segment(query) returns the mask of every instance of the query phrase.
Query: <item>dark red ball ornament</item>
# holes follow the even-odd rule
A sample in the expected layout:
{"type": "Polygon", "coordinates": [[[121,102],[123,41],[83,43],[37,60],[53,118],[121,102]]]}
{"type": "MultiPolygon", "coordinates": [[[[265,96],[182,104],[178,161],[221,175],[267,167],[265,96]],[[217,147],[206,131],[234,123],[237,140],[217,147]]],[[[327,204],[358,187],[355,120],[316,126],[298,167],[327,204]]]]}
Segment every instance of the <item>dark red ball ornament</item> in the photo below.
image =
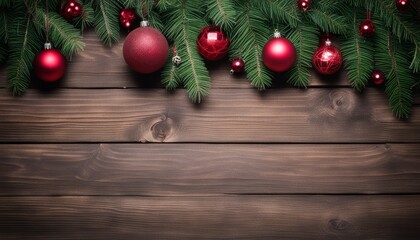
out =
{"type": "Polygon", "coordinates": [[[372,21],[368,19],[367,19],[362,22],[361,23],[359,27],[359,33],[362,37],[369,38],[373,36],[376,30],[374,25],[372,21]]]}
{"type": "Polygon", "coordinates": [[[64,19],[69,20],[69,21],[82,14],[83,9],[80,3],[76,2],[75,0],[71,0],[67,1],[66,0],[62,0],[58,6],[59,12],[59,13],[64,19]]]}
{"type": "Polygon", "coordinates": [[[235,58],[237,59],[233,59],[231,63],[231,68],[230,72],[231,74],[238,73],[242,73],[244,71],[245,65],[244,61],[240,58],[235,58]]]}
{"type": "Polygon", "coordinates": [[[201,30],[197,38],[197,47],[198,51],[205,59],[213,61],[219,60],[223,58],[227,55],[229,48],[230,42],[226,35],[219,27],[215,26],[207,26],[201,30]]]}
{"type": "Polygon", "coordinates": [[[396,5],[397,9],[401,12],[404,12],[408,10],[409,6],[409,0],[396,0],[396,5]]]}
{"type": "Polygon", "coordinates": [[[311,4],[311,0],[298,0],[297,5],[298,9],[299,9],[303,12],[305,12],[309,9],[311,4]]]}
{"type": "Polygon", "coordinates": [[[371,75],[371,80],[373,84],[378,85],[378,86],[383,84],[385,81],[385,76],[383,72],[381,71],[374,71],[371,75]]]}
{"type": "Polygon", "coordinates": [[[342,55],[339,49],[331,45],[331,41],[328,39],[325,44],[326,45],[322,46],[316,50],[313,56],[312,60],[312,64],[315,69],[321,74],[330,75],[335,73],[339,71],[342,65],[343,61],[342,55]]]}
{"type": "Polygon", "coordinates": [[[130,28],[135,20],[136,18],[136,13],[134,9],[131,8],[121,9],[119,20],[121,25],[125,28],[130,28]]]}
{"type": "Polygon", "coordinates": [[[288,71],[294,64],[296,60],[297,56],[296,49],[294,45],[288,39],[281,37],[279,32],[276,31],[273,38],[268,41],[265,45],[262,51],[262,59],[265,66],[271,70],[278,72],[288,71]]]}
{"type": "Polygon", "coordinates": [[[47,43],[44,50],[41,50],[35,57],[33,62],[34,72],[37,77],[41,80],[47,82],[54,82],[62,78],[66,71],[67,63],[63,55],[59,51],[55,49],[51,49],[51,44],[47,43]]]}
{"type": "Polygon", "coordinates": [[[124,42],[123,49],[123,56],[125,61],[129,66],[133,70],[140,73],[146,74],[154,72],[158,70],[164,66],[168,57],[169,49],[168,43],[164,35],[158,30],[154,28],[147,26],[147,21],[143,21],[141,24],[141,27],[135,29],[129,33],[124,42]]]}

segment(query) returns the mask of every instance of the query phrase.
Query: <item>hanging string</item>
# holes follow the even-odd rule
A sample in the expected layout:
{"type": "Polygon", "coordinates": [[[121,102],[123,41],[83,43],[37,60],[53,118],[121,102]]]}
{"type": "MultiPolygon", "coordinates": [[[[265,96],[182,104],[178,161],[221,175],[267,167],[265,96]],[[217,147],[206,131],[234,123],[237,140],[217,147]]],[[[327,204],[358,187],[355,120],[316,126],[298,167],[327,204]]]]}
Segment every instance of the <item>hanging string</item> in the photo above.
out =
{"type": "Polygon", "coordinates": [[[367,9],[366,16],[367,20],[370,20],[371,18],[371,12],[368,10],[367,9]]]}
{"type": "Polygon", "coordinates": [[[49,2],[50,1],[46,0],[46,11],[45,20],[46,36],[46,41],[48,44],[49,40],[49,2]]]}

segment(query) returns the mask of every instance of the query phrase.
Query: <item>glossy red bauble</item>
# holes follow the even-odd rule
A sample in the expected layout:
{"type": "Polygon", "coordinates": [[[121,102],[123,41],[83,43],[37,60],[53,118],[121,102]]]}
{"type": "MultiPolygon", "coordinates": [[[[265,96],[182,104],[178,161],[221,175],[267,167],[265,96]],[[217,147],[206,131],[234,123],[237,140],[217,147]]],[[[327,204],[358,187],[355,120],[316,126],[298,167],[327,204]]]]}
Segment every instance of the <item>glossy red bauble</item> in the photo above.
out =
{"type": "Polygon", "coordinates": [[[309,9],[311,4],[311,0],[298,0],[297,5],[298,9],[299,9],[303,12],[305,12],[309,9]]]}
{"type": "Polygon", "coordinates": [[[281,37],[274,37],[267,42],[264,47],[262,51],[262,59],[266,67],[273,71],[280,72],[286,71],[290,69],[294,64],[296,60],[297,56],[296,49],[294,45],[288,39],[281,37]]]}
{"type": "Polygon", "coordinates": [[[227,55],[229,48],[230,42],[226,35],[219,27],[215,26],[207,26],[201,30],[197,38],[197,47],[198,51],[205,59],[213,61],[219,60],[223,58],[227,55]]]}
{"type": "Polygon", "coordinates": [[[359,33],[362,37],[369,38],[373,36],[376,30],[374,25],[372,21],[368,19],[367,19],[362,22],[361,23],[359,27],[359,33]]]}
{"type": "Polygon", "coordinates": [[[78,16],[80,16],[83,10],[83,9],[80,3],[76,2],[75,0],[71,0],[67,1],[68,0],[62,0],[59,5],[59,13],[63,18],[67,20],[71,20],[78,16]]]}
{"type": "Polygon", "coordinates": [[[244,61],[240,58],[235,58],[237,59],[233,59],[231,63],[231,68],[230,72],[233,74],[234,73],[242,73],[244,71],[245,65],[244,61]]]}
{"type": "Polygon", "coordinates": [[[126,38],[124,42],[123,49],[123,56],[125,61],[129,66],[132,69],[137,72],[146,74],[154,72],[158,70],[164,66],[168,57],[169,49],[168,43],[164,35],[158,30],[154,28],[150,27],[139,27],[130,32],[126,38]]]}
{"type": "Polygon", "coordinates": [[[343,61],[342,55],[339,49],[333,46],[326,45],[317,49],[314,54],[312,60],[312,64],[316,71],[322,74],[328,75],[333,74],[339,71],[342,65],[343,61]]]}
{"type": "Polygon", "coordinates": [[[121,25],[125,28],[130,28],[135,20],[136,18],[136,13],[134,9],[131,8],[121,9],[119,20],[121,25]]]}
{"type": "Polygon", "coordinates": [[[60,79],[65,75],[67,63],[64,57],[58,50],[54,49],[46,49],[48,50],[43,50],[36,55],[33,62],[34,72],[37,77],[41,80],[48,82],[54,82],[60,79]]]}
{"type": "Polygon", "coordinates": [[[381,71],[374,71],[371,75],[371,80],[373,84],[378,85],[382,85],[385,81],[385,76],[383,72],[381,71]]]}
{"type": "Polygon", "coordinates": [[[408,10],[409,6],[409,0],[396,0],[396,5],[397,9],[401,12],[405,12],[404,11],[408,10]]]}

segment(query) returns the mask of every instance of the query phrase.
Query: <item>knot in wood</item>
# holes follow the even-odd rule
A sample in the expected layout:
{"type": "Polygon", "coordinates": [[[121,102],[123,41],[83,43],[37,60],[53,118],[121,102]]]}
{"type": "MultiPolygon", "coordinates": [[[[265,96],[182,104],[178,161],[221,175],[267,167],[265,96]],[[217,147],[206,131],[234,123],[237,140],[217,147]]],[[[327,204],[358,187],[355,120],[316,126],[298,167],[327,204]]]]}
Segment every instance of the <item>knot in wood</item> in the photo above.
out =
{"type": "Polygon", "coordinates": [[[165,114],[162,114],[160,117],[160,121],[158,121],[151,126],[151,132],[154,139],[154,140],[162,142],[168,137],[171,135],[173,126],[174,125],[172,119],[168,118],[165,114]]]}
{"type": "Polygon", "coordinates": [[[335,111],[346,112],[352,111],[354,110],[355,102],[354,95],[350,92],[346,90],[336,90],[338,91],[333,91],[329,93],[330,103],[331,109],[335,111]]]}
{"type": "Polygon", "coordinates": [[[339,219],[333,218],[335,219],[331,219],[328,223],[330,229],[334,231],[338,231],[340,232],[345,231],[349,229],[351,225],[350,223],[344,220],[340,219],[339,219]]]}

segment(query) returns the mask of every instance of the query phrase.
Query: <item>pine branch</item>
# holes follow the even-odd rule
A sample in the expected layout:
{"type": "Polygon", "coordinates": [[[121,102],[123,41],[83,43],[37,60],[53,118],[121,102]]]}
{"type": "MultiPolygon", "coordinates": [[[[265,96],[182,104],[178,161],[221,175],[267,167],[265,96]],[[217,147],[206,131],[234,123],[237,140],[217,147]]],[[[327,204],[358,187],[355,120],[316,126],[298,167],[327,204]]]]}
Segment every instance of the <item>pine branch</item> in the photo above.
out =
{"type": "Polygon", "coordinates": [[[171,6],[175,4],[177,0],[159,0],[158,2],[157,0],[156,6],[158,10],[162,12],[165,11],[171,6]]]}
{"type": "Polygon", "coordinates": [[[319,32],[317,28],[311,24],[308,24],[305,20],[294,30],[290,32],[287,36],[289,40],[293,42],[297,52],[297,58],[296,63],[289,72],[289,77],[288,82],[297,87],[307,87],[309,83],[310,79],[310,74],[308,69],[311,67],[311,62],[312,56],[318,44],[318,40],[319,32]]]}
{"type": "Polygon", "coordinates": [[[249,2],[246,2],[240,7],[241,11],[238,17],[238,21],[234,29],[231,44],[231,52],[235,53],[240,52],[245,64],[245,69],[247,73],[247,76],[253,86],[261,90],[265,89],[271,85],[272,79],[272,72],[266,68],[262,60],[262,56],[261,55],[263,47],[268,40],[272,35],[271,29],[260,11],[249,4],[249,2]]]}
{"type": "Polygon", "coordinates": [[[170,51],[170,54],[168,59],[163,70],[161,75],[162,77],[162,84],[169,90],[171,90],[177,88],[179,84],[179,77],[177,71],[177,66],[172,63],[172,59],[173,55],[172,51],[170,51]]]}
{"type": "Polygon", "coordinates": [[[349,29],[348,24],[345,17],[334,13],[322,11],[316,8],[310,8],[307,13],[312,21],[324,32],[326,32],[336,34],[341,34],[345,35],[348,31],[349,29]]]}
{"type": "Polygon", "coordinates": [[[93,6],[95,14],[94,17],[94,21],[95,29],[99,37],[104,44],[110,46],[114,43],[120,41],[119,29],[120,31],[119,22],[119,12],[121,8],[121,3],[117,0],[112,1],[106,0],[93,0],[93,6]]]}
{"type": "MultiPolygon", "coordinates": [[[[79,30],[69,23],[62,18],[61,16],[54,12],[49,12],[48,22],[49,28],[49,37],[52,43],[54,48],[58,48],[65,57],[70,58],[73,54],[83,50],[84,46],[81,35],[79,30]]],[[[45,27],[46,15],[45,10],[41,8],[37,8],[35,15],[37,18],[33,20],[35,25],[41,31],[45,32],[45,27]]]]}
{"type": "MultiPolygon", "coordinates": [[[[8,47],[9,51],[8,64],[8,85],[14,96],[15,95],[20,95],[26,90],[29,84],[30,75],[30,71],[32,67],[32,62],[37,52],[42,44],[33,24],[30,17],[25,18],[19,17],[15,17],[9,30],[9,36],[8,47]]],[[[21,11],[17,11],[20,15],[24,10],[20,8],[21,11]]]]}
{"type": "Polygon", "coordinates": [[[362,21],[362,18],[357,14],[357,10],[355,8],[353,15],[353,27],[352,34],[348,34],[347,38],[342,38],[341,43],[341,51],[343,55],[344,61],[344,65],[347,71],[347,75],[353,87],[359,91],[364,89],[369,80],[370,76],[374,69],[374,50],[372,42],[361,37],[358,30],[360,22],[362,21]]]}
{"type": "Polygon", "coordinates": [[[408,70],[409,55],[404,46],[401,45],[391,32],[385,30],[380,27],[377,27],[376,36],[377,41],[375,55],[378,68],[385,72],[387,77],[386,82],[386,92],[389,98],[389,102],[394,113],[399,118],[408,118],[411,111],[411,106],[414,100],[413,95],[412,88],[415,82],[415,78],[409,68],[408,70]]]}
{"type": "Polygon", "coordinates": [[[0,63],[4,63],[2,62],[6,60],[7,50],[6,45],[2,43],[0,43],[0,63]]]}
{"type": "Polygon", "coordinates": [[[256,8],[260,9],[265,16],[272,21],[274,26],[278,28],[282,24],[286,24],[294,28],[296,28],[300,20],[297,14],[296,0],[265,0],[267,1],[254,0],[254,4],[256,8]]]}
{"type": "Polygon", "coordinates": [[[81,32],[83,32],[86,27],[93,26],[94,18],[94,10],[92,7],[91,3],[85,3],[83,6],[83,11],[81,15],[75,18],[73,22],[76,27],[77,28],[81,29],[81,32]]]}
{"type": "Polygon", "coordinates": [[[208,1],[208,13],[207,11],[208,16],[215,24],[219,26],[223,29],[228,32],[232,29],[235,23],[236,19],[236,12],[235,7],[233,1],[229,0],[212,0],[208,1]]]}
{"type": "Polygon", "coordinates": [[[11,5],[12,1],[10,0],[0,0],[0,8],[4,8],[5,9],[11,7],[11,5]]]}
{"type": "Polygon", "coordinates": [[[0,9],[0,42],[3,43],[7,43],[8,39],[8,19],[7,15],[6,10],[2,9],[0,9]]]}
{"type": "Polygon", "coordinates": [[[204,14],[200,1],[191,1],[181,0],[175,5],[166,11],[164,17],[166,25],[164,31],[169,39],[173,40],[177,48],[177,52],[182,59],[182,63],[178,66],[177,71],[179,78],[184,84],[187,89],[189,96],[193,102],[201,102],[204,96],[208,95],[210,88],[210,77],[202,59],[197,52],[196,39],[202,27],[206,25],[202,18],[204,14]]]}
{"type": "Polygon", "coordinates": [[[150,26],[158,29],[161,30],[163,29],[163,25],[161,20],[161,16],[156,12],[155,5],[156,5],[155,0],[126,0],[124,5],[128,8],[132,8],[135,9],[137,14],[139,15],[141,19],[143,19],[147,20],[150,26]]]}

